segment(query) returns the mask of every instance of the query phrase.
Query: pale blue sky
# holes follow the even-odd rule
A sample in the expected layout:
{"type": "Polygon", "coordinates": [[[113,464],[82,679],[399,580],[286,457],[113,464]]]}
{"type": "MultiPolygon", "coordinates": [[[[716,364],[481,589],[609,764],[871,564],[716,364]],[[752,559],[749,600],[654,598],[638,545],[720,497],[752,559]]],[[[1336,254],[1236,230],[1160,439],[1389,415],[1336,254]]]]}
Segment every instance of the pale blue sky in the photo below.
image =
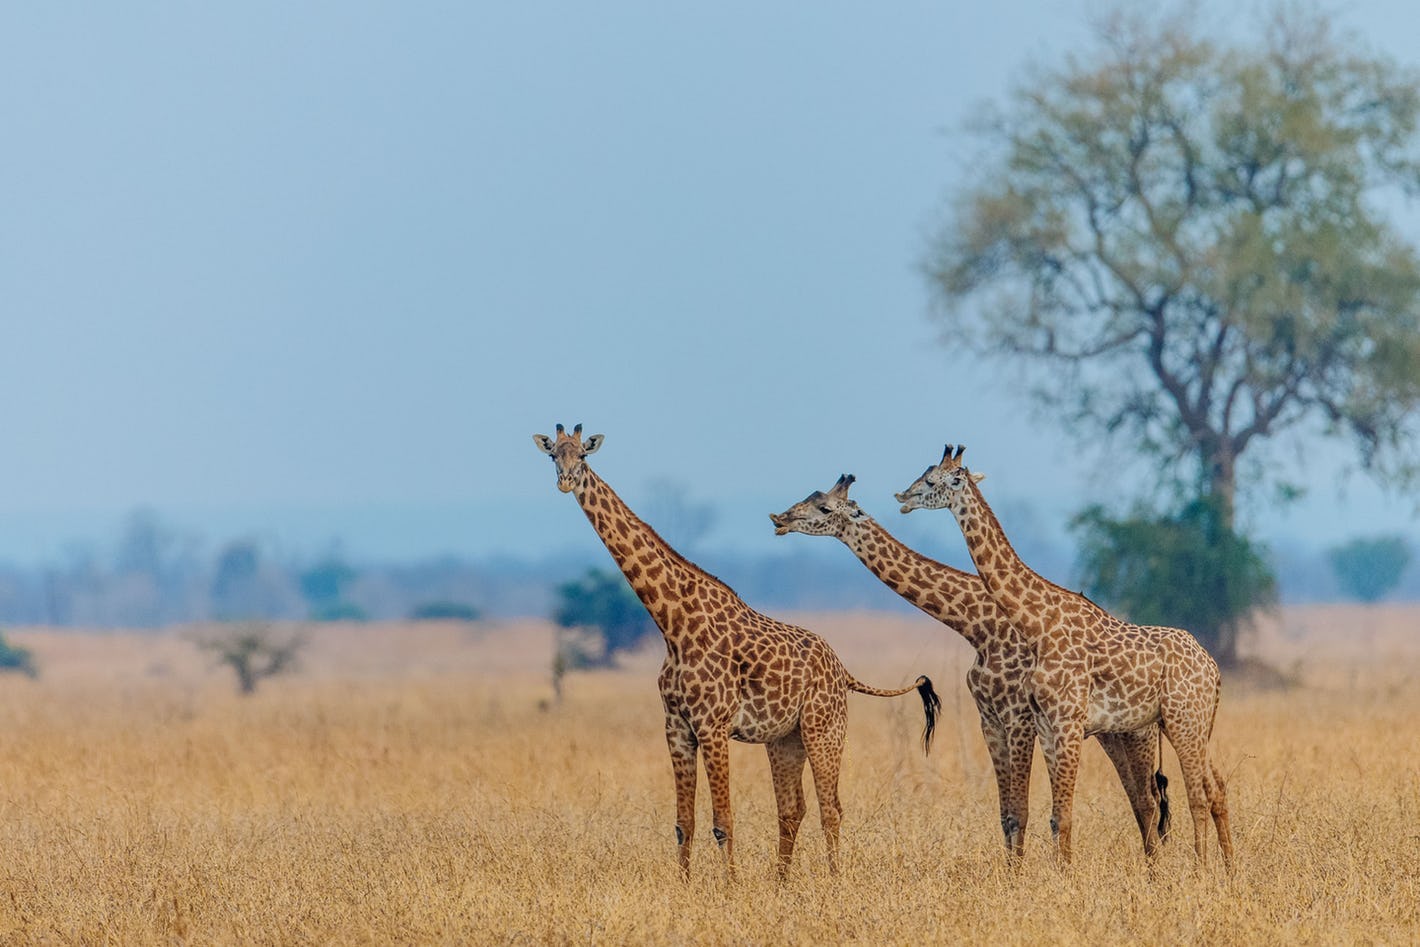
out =
{"type": "MultiPolygon", "coordinates": [[[[354,555],[537,553],[590,542],[590,531],[529,435],[579,421],[608,437],[595,466],[633,503],[660,476],[721,509],[714,540],[758,552],[781,548],[764,517],[851,470],[860,502],[885,519],[896,516],[891,498],[952,440],[965,442],[999,498],[1032,506],[1049,525],[1119,490],[1098,454],[1075,457],[1051,423],[1031,420],[999,372],[938,343],[918,265],[932,221],[973,155],[960,123],[981,100],[1000,96],[1027,62],[1054,59],[1081,40],[1092,3],[717,4],[613,3],[8,4],[0,13],[0,175],[0,373],[6,397],[0,491],[0,559],[51,558],[71,539],[103,540],[123,512],[144,504],[213,539],[262,530],[297,548],[340,536],[354,555]]],[[[1408,505],[1353,488],[1341,513],[1330,476],[1310,481],[1314,500],[1284,514],[1252,511],[1267,535],[1323,543],[1348,534],[1413,527],[1408,505]]],[[[1398,0],[1336,7],[1340,20],[1409,65],[1420,64],[1420,11],[1398,0]]]]}

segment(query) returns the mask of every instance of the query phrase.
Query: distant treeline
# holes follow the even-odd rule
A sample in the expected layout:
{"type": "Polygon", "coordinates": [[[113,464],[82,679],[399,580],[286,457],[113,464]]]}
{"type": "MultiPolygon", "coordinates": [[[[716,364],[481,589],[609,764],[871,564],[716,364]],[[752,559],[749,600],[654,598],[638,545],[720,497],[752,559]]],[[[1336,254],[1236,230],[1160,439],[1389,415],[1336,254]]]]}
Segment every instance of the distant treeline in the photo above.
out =
{"type": "MultiPolygon", "coordinates": [[[[474,560],[445,557],[402,563],[359,562],[341,554],[338,544],[315,554],[293,554],[259,538],[239,538],[212,545],[170,528],[149,510],[132,514],[107,552],[74,551],[61,562],[32,567],[0,564],[0,625],[148,628],[212,620],[270,619],[357,620],[547,616],[553,611],[556,587],[593,569],[614,569],[609,557],[586,553],[555,555],[540,559],[486,558],[474,560]]],[[[719,550],[696,554],[697,562],[729,584],[752,606],[766,610],[913,610],[879,582],[847,550],[825,539],[773,556],[745,556],[719,550]]],[[[1346,599],[1324,551],[1289,549],[1272,554],[1283,602],[1340,601],[1346,599]]],[[[1023,535],[1016,546],[1043,574],[1068,584],[1073,574],[1073,551],[1023,535]]],[[[1420,600],[1420,569],[1409,567],[1389,597],[1420,600]]],[[[970,569],[969,562],[955,561],[952,565],[970,569]]]]}

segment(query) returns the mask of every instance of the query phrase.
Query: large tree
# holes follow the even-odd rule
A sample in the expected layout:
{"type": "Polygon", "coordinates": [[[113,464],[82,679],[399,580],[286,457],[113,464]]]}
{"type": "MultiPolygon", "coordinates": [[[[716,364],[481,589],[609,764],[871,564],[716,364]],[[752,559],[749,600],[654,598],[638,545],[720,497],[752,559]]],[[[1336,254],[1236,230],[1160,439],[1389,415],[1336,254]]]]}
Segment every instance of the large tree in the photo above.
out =
{"type": "MultiPolygon", "coordinates": [[[[1420,187],[1416,140],[1420,85],[1416,76],[1333,31],[1324,15],[1293,5],[1275,10],[1256,42],[1227,42],[1204,35],[1193,7],[1149,22],[1120,12],[1099,24],[1092,49],[1057,66],[1039,68],[974,128],[986,150],[975,178],[948,214],[926,262],[950,335],[988,353],[1031,361],[1034,391],[1077,430],[1158,464],[1181,506],[1202,500],[1231,534],[1243,454],[1268,438],[1322,435],[1351,441],[1358,465],[1395,484],[1420,470],[1410,433],[1420,392],[1420,265],[1389,210],[1420,187]]],[[[1288,486],[1275,466],[1255,464],[1240,479],[1246,484],[1288,486]]],[[[1234,654],[1235,638],[1224,628],[1222,641],[1208,642],[1225,661],[1234,654]]]]}
{"type": "Polygon", "coordinates": [[[977,127],[991,155],[940,231],[927,265],[950,327],[986,351],[1041,360],[1056,370],[1033,375],[1048,402],[1084,428],[1122,435],[1129,448],[1168,460],[1194,460],[1184,480],[1217,499],[1230,526],[1241,457],[1254,444],[1276,435],[1313,430],[1352,439],[1361,465],[1388,478],[1413,476],[1418,466],[1407,433],[1420,392],[1420,265],[1386,209],[1420,187],[1416,142],[1420,87],[1417,77],[1332,31],[1325,17],[1294,6],[1276,11],[1257,44],[1227,44],[1200,34],[1197,16],[1142,21],[1121,13],[1100,24],[1095,49],[1035,74],[977,127]]]}

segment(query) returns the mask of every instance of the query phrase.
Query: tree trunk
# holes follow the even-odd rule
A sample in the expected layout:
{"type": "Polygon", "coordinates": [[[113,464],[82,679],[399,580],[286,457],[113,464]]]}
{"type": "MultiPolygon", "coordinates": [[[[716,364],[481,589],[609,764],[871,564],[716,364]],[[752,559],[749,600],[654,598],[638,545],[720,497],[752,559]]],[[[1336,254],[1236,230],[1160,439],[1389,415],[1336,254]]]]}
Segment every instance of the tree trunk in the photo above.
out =
{"type": "MultiPolygon", "coordinates": [[[[1211,455],[1203,457],[1203,465],[1207,479],[1207,495],[1213,502],[1216,516],[1214,542],[1230,539],[1234,532],[1236,476],[1235,457],[1224,447],[1215,447],[1211,455]]],[[[1200,638],[1221,667],[1235,666],[1238,660],[1237,645],[1242,616],[1230,616],[1218,623],[1218,627],[1210,629],[1199,629],[1200,638]]],[[[1234,578],[1226,573],[1217,575],[1214,593],[1222,601],[1231,601],[1227,584],[1234,578]]]]}

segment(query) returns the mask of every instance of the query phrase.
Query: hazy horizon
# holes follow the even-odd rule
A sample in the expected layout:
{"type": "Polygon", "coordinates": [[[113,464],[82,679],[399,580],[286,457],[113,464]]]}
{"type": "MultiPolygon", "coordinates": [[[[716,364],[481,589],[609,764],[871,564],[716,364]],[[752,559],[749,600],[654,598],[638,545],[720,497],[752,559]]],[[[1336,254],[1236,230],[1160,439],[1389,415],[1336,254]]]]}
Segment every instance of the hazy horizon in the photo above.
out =
{"type": "MultiPolygon", "coordinates": [[[[290,557],[310,560],[334,549],[352,562],[388,563],[430,560],[448,556],[473,561],[504,557],[532,561],[575,555],[596,558],[606,553],[573,498],[557,492],[548,468],[547,495],[492,502],[309,504],[164,507],[145,504],[119,510],[36,511],[6,514],[0,538],[0,563],[28,568],[61,562],[77,551],[102,554],[113,547],[133,514],[151,511],[166,529],[214,548],[233,540],[255,539],[290,557]]],[[[1405,502],[1370,491],[1348,503],[1349,516],[1318,521],[1305,502],[1276,510],[1250,529],[1252,535],[1275,549],[1316,554],[1353,538],[1400,534],[1420,549],[1420,538],[1405,502]]],[[[764,495],[721,498],[687,495],[686,499],[713,508],[712,526],[691,552],[712,562],[716,556],[768,555],[828,546],[824,539],[797,536],[775,537],[767,515],[788,507],[812,490],[829,488],[836,475],[779,498],[764,495]]],[[[949,516],[928,513],[900,516],[889,493],[873,498],[863,491],[859,502],[894,535],[928,555],[955,562],[965,556],[965,545],[949,516]]],[[[1043,504],[1031,497],[1009,496],[995,498],[1006,526],[1034,541],[1071,547],[1068,521],[1083,505],[1043,504]]],[[[648,507],[647,484],[617,489],[655,527],[654,509],[648,507]]]]}

